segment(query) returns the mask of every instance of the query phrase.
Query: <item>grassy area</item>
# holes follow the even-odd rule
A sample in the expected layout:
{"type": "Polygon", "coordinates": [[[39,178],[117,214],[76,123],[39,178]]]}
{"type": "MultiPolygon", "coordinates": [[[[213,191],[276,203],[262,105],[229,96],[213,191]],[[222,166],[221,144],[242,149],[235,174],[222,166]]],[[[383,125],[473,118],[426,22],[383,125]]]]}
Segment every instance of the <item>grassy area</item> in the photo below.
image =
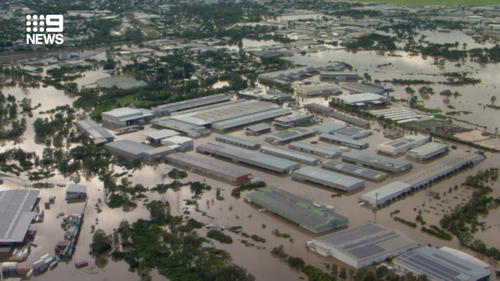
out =
{"type": "Polygon", "coordinates": [[[412,0],[360,0],[360,2],[376,2],[381,3],[401,5],[416,6],[439,5],[459,5],[457,4],[464,5],[491,5],[498,4],[498,0],[420,0],[416,1],[412,0]]]}
{"type": "Polygon", "coordinates": [[[117,102],[116,103],[105,106],[107,105],[98,105],[90,115],[91,118],[100,117],[102,112],[108,111],[117,108],[117,104],[118,103],[119,103],[123,106],[125,104],[130,104],[139,105],[137,104],[146,105],[150,105],[159,104],[162,102],[158,102],[139,100],[135,100],[135,95],[130,95],[125,97],[117,98],[117,102]]]}

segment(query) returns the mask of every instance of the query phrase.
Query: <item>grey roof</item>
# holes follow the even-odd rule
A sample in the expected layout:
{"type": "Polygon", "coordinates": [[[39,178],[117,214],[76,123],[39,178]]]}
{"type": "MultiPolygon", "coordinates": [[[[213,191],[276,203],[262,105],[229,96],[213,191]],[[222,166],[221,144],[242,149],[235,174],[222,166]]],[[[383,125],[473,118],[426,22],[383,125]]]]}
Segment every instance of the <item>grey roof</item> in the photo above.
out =
{"type": "Polygon", "coordinates": [[[170,137],[179,135],[179,133],[173,130],[166,129],[162,129],[160,130],[152,131],[144,133],[142,135],[155,140],[159,140],[170,137]]]}
{"type": "Polygon", "coordinates": [[[349,127],[342,129],[335,132],[334,135],[340,135],[338,136],[348,137],[354,139],[358,139],[366,137],[371,135],[372,133],[372,131],[366,130],[360,128],[354,127],[349,127]]]}
{"type": "Polygon", "coordinates": [[[278,116],[281,116],[289,114],[292,112],[290,109],[276,108],[265,111],[234,118],[214,123],[210,126],[215,129],[224,130],[242,126],[274,118],[278,116]]]}
{"type": "Polygon", "coordinates": [[[284,149],[282,149],[270,146],[262,146],[261,148],[261,152],[275,155],[279,157],[290,159],[295,161],[302,162],[309,164],[316,164],[320,161],[317,157],[313,157],[306,155],[294,152],[284,149]]]}
{"type": "Polygon", "coordinates": [[[418,141],[425,139],[427,139],[427,137],[423,136],[406,136],[404,137],[399,139],[386,142],[378,145],[377,147],[382,148],[397,148],[403,146],[410,145],[418,141]]]}
{"type": "Polygon", "coordinates": [[[88,134],[91,135],[94,140],[105,139],[112,139],[115,137],[109,133],[106,129],[101,126],[96,122],[90,119],[85,119],[87,120],[80,120],[76,122],[76,125],[83,130],[88,134]]]}
{"type": "Polygon", "coordinates": [[[350,191],[354,189],[359,188],[364,186],[365,181],[355,178],[337,173],[320,169],[315,167],[305,167],[293,172],[293,177],[294,179],[298,177],[306,179],[312,182],[324,185],[330,185],[335,186],[335,188],[341,189],[345,191],[350,191]]]}
{"type": "Polygon", "coordinates": [[[208,171],[204,173],[210,173],[211,171],[234,178],[236,178],[247,175],[251,174],[251,172],[241,169],[239,167],[211,158],[196,155],[177,153],[166,156],[166,159],[172,161],[176,161],[185,165],[196,168],[195,171],[199,171],[199,169],[206,171],[208,171]]]}
{"type": "Polygon", "coordinates": [[[146,145],[129,140],[119,140],[111,143],[107,143],[105,146],[108,148],[126,152],[139,155],[146,151],[150,150],[153,148],[150,146],[146,145]]]}
{"type": "Polygon", "coordinates": [[[223,102],[231,100],[231,96],[224,94],[215,95],[204,97],[193,99],[177,102],[159,106],[153,109],[156,112],[164,112],[167,114],[178,111],[199,107],[206,105],[223,102]]]}
{"type": "Polygon", "coordinates": [[[154,148],[152,146],[151,149],[143,152],[144,155],[152,156],[157,154],[161,154],[167,152],[173,153],[177,150],[176,149],[175,147],[167,146],[162,146],[154,148]]]}
{"type": "Polygon", "coordinates": [[[328,115],[334,112],[335,111],[331,108],[319,105],[320,104],[310,103],[312,104],[307,104],[303,106],[311,111],[316,111],[326,115],[328,115]]]}
{"type": "Polygon", "coordinates": [[[424,274],[428,276],[432,280],[442,280],[459,281],[478,280],[491,274],[490,270],[478,266],[439,249],[426,247],[408,252],[394,259],[394,263],[402,265],[419,275],[424,274]]]}
{"type": "Polygon", "coordinates": [[[449,146],[450,145],[442,143],[436,142],[431,142],[412,149],[407,152],[407,155],[411,157],[424,157],[432,155],[434,155],[440,152],[444,152],[448,150],[449,146]]]}
{"type": "Polygon", "coordinates": [[[160,127],[170,128],[171,129],[185,133],[192,137],[199,137],[203,134],[207,134],[211,132],[210,129],[205,128],[204,126],[200,126],[191,124],[176,120],[166,117],[162,118],[159,118],[155,119],[150,123],[152,123],[160,127]]]}
{"type": "Polygon", "coordinates": [[[386,91],[383,86],[378,87],[373,85],[369,85],[360,83],[350,82],[346,82],[348,83],[342,83],[340,87],[351,92],[360,93],[370,93],[381,94],[385,92],[386,91]]]}
{"type": "Polygon", "coordinates": [[[407,165],[412,163],[405,160],[396,159],[375,154],[357,151],[351,151],[351,152],[344,154],[343,153],[343,157],[354,159],[366,162],[375,163],[379,164],[380,165],[389,165],[395,167],[397,167],[407,165]]]}
{"type": "Polygon", "coordinates": [[[228,135],[218,135],[215,137],[216,141],[222,140],[229,142],[231,142],[254,148],[254,149],[258,149],[260,146],[260,144],[256,142],[254,142],[247,140],[235,137],[228,135]]]}
{"type": "Polygon", "coordinates": [[[308,114],[290,114],[292,115],[284,116],[280,117],[275,119],[275,122],[284,123],[294,122],[306,120],[311,119],[315,116],[308,114]]]}
{"type": "Polygon", "coordinates": [[[129,89],[137,87],[142,87],[147,85],[147,83],[146,82],[137,80],[133,78],[127,77],[113,76],[115,77],[109,77],[97,80],[97,86],[103,88],[112,88],[116,86],[117,88],[122,89],[129,89]]]}
{"type": "Polygon", "coordinates": [[[271,126],[268,124],[264,123],[260,123],[258,124],[257,124],[246,127],[247,130],[254,132],[259,132],[269,130],[271,129],[271,126]]]}
{"type": "Polygon", "coordinates": [[[18,243],[23,241],[33,219],[37,212],[31,212],[37,200],[39,194],[39,190],[33,190],[17,189],[13,190],[0,191],[0,243],[18,243]]]}
{"type": "Polygon", "coordinates": [[[312,128],[318,133],[329,133],[327,134],[333,133],[336,131],[346,128],[346,126],[341,124],[335,123],[327,122],[325,123],[317,125],[316,125],[312,128]]]}
{"type": "Polygon", "coordinates": [[[356,140],[346,137],[336,135],[326,134],[322,134],[318,137],[320,137],[320,139],[325,139],[329,141],[339,142],[353,145],[361,147],[366,147],[368,143],[356,140]]]}
{"type": "Polygon", "coordinates": [[[294,129],[289,129],[284,131],[276,132],[265,137],[266,142],[267,141],[271,141],[286,142],[296,140],[298,139],[307,137],[315,134],[314,130],[310,128],[292,128],[294,129]]]}
{"type": "Polygon", "coordinates": [[[311,111],[316,111],[321,113],[343,121],[354,125],[362,127],[370,124],[369,122],[358,118],[353,117],[343,114],[336,112],[333,109],[313,103],[314,104],[308,104],[303,106],[311,111]]]}
{"type": "Polygon", "coordinates": [[[322,154],[323,156],[327,156],[330,158],[334,158],[339,156],[343,153],[339,151],[338,150],[318,145],[302,142],[293,142],[289,144],[289,148],[290,148],[306,152],[312,151],[316,154],[322,154]]]}
{"type": "Polygon", "coordinates": [[[288,94],[278,90],[274,89],[269,89],[265,92],[269,95],[273,95],[278,96],[284,98],[288,98],[292,97],[288,94]]]}
{"type": "Polygon", "coordinates": [[[378,225],[369,223],[357,227],[329,234],[313,239],[313,242],[318,242],[336,250],[358,262],[389,254],[410,247],[418,247],[418,243],[410,238],[406,233],[394,230],[378,225]]]}
{"type": "Polygon", "coordinates": [[[341,162],[333,161],[326,161],[321,167],[330,170],[339,171],[344,173],[349,174],[368,179],[376,181],[384,179],[388,176],[386,173],[379,172],[377,171],[371,170],[357,166],[346,164],[341,162]]]}
{"type": "Polygon", "coordinates": [[[396,194],[400,194],[402,192],[410,189],[412,185],[399,181],[395,181],[385,185],[363,194],[360,197],[360,199],[369,202],[375,202],[379,204],[386,201],[388,197],[389,198],[396,194]],[[376,202],[377,198],[380,201],[376,202]]]}
{"type": "Polygon", "coordinates": [[[84,193],[86,193],[86,186],[82,185],[72,184],[68,184],[66,192],[84,193]]]}

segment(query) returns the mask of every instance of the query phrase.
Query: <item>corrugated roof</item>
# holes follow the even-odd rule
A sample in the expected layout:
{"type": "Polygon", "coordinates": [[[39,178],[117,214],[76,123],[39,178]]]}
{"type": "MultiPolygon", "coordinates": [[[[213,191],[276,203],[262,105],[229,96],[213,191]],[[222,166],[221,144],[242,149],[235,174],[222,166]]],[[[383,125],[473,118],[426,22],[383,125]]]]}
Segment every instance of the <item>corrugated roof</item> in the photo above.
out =
{"type": "Polygon", "coordinates": [[[127,152],[128,153],[137,154],[141,154],[146,151],[153,149],[151,146],[149,146],[129,140],[119,140],[114,142],[105,144],[106,147],[118,150],[127,152]]]}
{"type": "Polygon", "coordinates": [[[379,155],[365,152],[355,151],[343,154],[342,159],[347,158],[354,159],[361,162],[376,164],[382,166],[390,166],[396,168],[396,169],[412,163],[408,161],[397,159],[392,158],[379,155]]]}
{"type": "Polygon", "coordinates": [[[387,174],[385,173],[367,169],[362,167],[351,165],[345,163],[334,161],[326,161],[321,167],[330,170],[339,171],[344,173],[349,174],[376,181],[386,178],[387,174]]]}
{"type": "Polygon", "coordinates": [[[168,114],[174,112],[192,108],[201,107],[204,105],[210,105],[208,104],[218,103],[231,100],[230,95],[220,94],[204,97],[193,99],[177,102],[159,106],[153,109],[156,112],[165,112],[168,114]]]}
{"type": "Polygon", "coordinates": [[[226,141],[233,142],[239,144],[246,145],[244,146],[252,147],[256,149],[260,147],[260,144],[256,142],[251,141],[235,137],[228,135],[218,135],[214,138],[218,141],[218,139],[221,139],[226,141]]]}
{"type": "Polygon", "coordinates": [[[298,139],[307,137],[315,134],[315,131],[311,128],[294,128],[274,133],[269,135],[264,138],[269,141],[273,141],[286,142],[298,139]]]}
{"type": "Polygon", "coordinates": [[[310,181],[319,183],[322,181],[330,183],[333,185],[342,186],[345,190],[349,191],[358,185],[364,185],[365,180],[362,180],[348,176],[314,167],[304,167],[294,172],[292,176],[302,176],[309,177],[310,181]]]}
{"type": "Polygon", "coordinates": [[[449,146],[450,145],[446,144],[435,142],[431,142],[412,149],[407,152],[407,155],[412,156],[410,155],[422,156],[431,155],[437,152],[448,148],[449,146]]]}
{"type": "Polygon", "coordinates": [[[76,125],[86,132],[88,134],[92,136],[95,142],[98,139],[112,139],[115,137],[109,133],[106,129],[101,126],[96,122],[90,119],[85,119],[87,120],[82,120],[76,121],[76,125]]]}
{"type": "Polygon", "coordinates": [[[264,123],[261,123],[257,124],[246,127],[247,130],[254,132],[259,132],[272,129],[270,128],[272,127],[268,124],[264,123]]]}
{"type": "Polygon", "coordinates": [[[346,137],[328,134],[321,134],[320,137],[320,139],[326,139],[330,141],[333,141],[340,142],[362,147],[367,145],[367,143],[365,142],[360,141],[356,140],[346,137]]]}
{"type": "Polygon", "coordinates": [[[292,112],[290,109],[277,108],[266,111],[256,113],[240,117],[230,119],[218,122],[211,124],[211,127],[215,129],[224,130],[246,125],[249,124],[262,121],[289,114],[292,112]]]}
{"type": "Polygon", "coordinates": [[[295,149],[299,148],[304,149],[304,152],[314,151],[314,152],[322,154],[327,155],[332,158],[340,156],[342,152],[338,150],[326,147],[321,146],[316,144],[317,145],[301,142],[293,142],[289,144],[289,148],[295,149]]]}
{"type": "Polygon", "coordinates": [[[72,184],[68,184],[66,192],[73,192],[82,193],[86,193],[86,186],[82,185],[72,184]]]}
{"type": "Polygon", "coordinates": [[[264,153],[268,152],[283,156],[285,158],[289,157],[294,159],[295,160],[300,162],[317,163],[319,162],[319,158],[306,155],[305,155],[287,150],[269,146],[264,146],[260,148],[263,153],[264,153]]]}
{"type": "Polygon", "coordinates": [[[39,194],[39,190],[33,190],[18,189],[12,190],[0,191],[0,243],[18,243],[23,241],[28,230],[32,220],[36,214],[32,210],[37,200],[39,194]]]}
{"type": "Polygon", "coordinates": [[[235,178],[251,174],[251,172],[241,169],[236,166],[212,158],[204,157],[196,155],[178,153],[166,156],[166,160],[172,160],[181,162],[197,168],[206,170],[208,173],[212,171],[235,178]]]}
{"type": "Polygon", "coordinates": [[[179,135],[179,133],[173,130],[166,129],[162,129],[160,130],[152,131],[143,133],[142,135],[155,140],[159,140],[170,137],[179,135]]]}
{"type": "Polygon", "coordinates": [[[345,125],[334,123],[328,122],[318,125],[316,125],[312,128],[318,133],[327,133],[329,134],[342,129],[346,128],[346,126],[345,125]]]}

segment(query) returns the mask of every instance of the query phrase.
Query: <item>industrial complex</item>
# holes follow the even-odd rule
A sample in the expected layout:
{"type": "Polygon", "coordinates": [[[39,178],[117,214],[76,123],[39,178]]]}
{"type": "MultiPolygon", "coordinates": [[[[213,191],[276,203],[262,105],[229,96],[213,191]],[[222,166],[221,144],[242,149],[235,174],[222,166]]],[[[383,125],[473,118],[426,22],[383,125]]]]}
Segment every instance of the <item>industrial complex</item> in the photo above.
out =
{"type": "Polygon", "coordinates": [[[267,154],[273,155],[278,157],[291,160],[310,165],[316,165],[320,163],[320,159],[310,156],[298,153],[284,149],[268,146],[263,146],[260,150],[262,153],[267,154]]]}
{"type": "Polygon", "coordinates": [[[275,118],[273,124],[276,126],[287,128],[295,127],[302,124],[310,123],[313,119],[314,116],[309,114],[291,114],[291,115],[275,118]]]}
{"type": "Polygon", "coordinates": [[[355,164],[373,168],[374,169],[392,173],[399,173],[407,171],[413,168],[413,163],[403,160],[395,159],[375,154],[368,153],[356,151],[353,151],[342,155],[342,161],[355,164]]]}
{"type": "Polygon", "coordinates": [[[349,220],[343,216],[336,213],[334,206],[324,206],[314,202],[295,195],[284,190],[272,187],[265,187],[247,195],[245,199],[249,202],[253,203],[271,212],[315,233],[319,233],[347,226],[349,220]]]}
{"type": "Polygon", "coordinates": [[[313,183],[327,187],[347,192],[350,192],[354,190],[359,189],[364,187],[365,181],[344,175],[337,173],[328,171],[313,167],[305,167],[293,172],[292,177],[294,179],[313,183]]]}
{"type": "Polygon", "coordinates": [[[408,251],[419,247],[419,243],[413,240],[405,233],[396,230],[392,230],[379,225],[369,223],[360,226],[318,237],[307,243],[309,249],[323,256],[336,258],[349,265],[357,269],[372,265],[376,263],[384,261],[388,258],[395,257],[408,251]]]}
{"type": "Polygon", "coordinates": [[[317,125],[316,125],[312,128],[319,134],[324,134],[322,133],[331,134],[342,129],[346,128],[346,126],[341,124],[335,123],[328,122],[317,125]]]}
{"type": "Polygon", "coordinates": [[[219,94],[205,97],[172,103],[160,106],[153,109],[154,112],[157,117],[166,116],[170,115],[174,112],[182,111],[194,108],[230,101],[232,96],[224,94],[219,94]]]}
{"type": "Polygon", "coordinates": [[[108,127],[113,128],[128,126],[136,124],[143,124],[151,120],[155,116],[153,112],[147,109],[137,108],[124,107],[122,108],[118,108],[110,111],[104,112],[101,114],[103,125],[108,127]]]}
{"type": "Polygon", "coordinates": [[[331,108],[319,105],[320,104],[310,103],[312,104],[307,104],[303,106],[311,112],[321,113],[319,114],[321,114],[332,117],[350,124],[361,127],[368,127],[370,123],[367,121],[354,117],[340,113],[339,113],[335,111],[331,108]]]}

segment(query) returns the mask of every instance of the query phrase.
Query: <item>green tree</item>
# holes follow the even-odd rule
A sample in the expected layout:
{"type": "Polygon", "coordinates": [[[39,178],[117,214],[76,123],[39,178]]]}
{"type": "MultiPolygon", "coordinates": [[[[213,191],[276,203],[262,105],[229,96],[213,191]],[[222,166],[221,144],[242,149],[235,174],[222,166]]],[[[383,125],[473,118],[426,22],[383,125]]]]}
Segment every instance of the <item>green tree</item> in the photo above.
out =
{"type": "Polygon", "coordinates": [[[166,206],[163,202],[155,200],[153,201],[152,201],[146,205],[147,210],[150,212],[150,219],[157,222],[162,224],[166,222],[167,214],[167,210],[166,206]]]}
{"type": "Polygon", "coordinates": [[[94,234],[91,246],[92,251],[94,254],[101,255],[105,253],[112,248],[112,239],[111,235],[107,235],[104,230],[100,229],[98,229],[94,234]]]}
{"type": "Polygon", "coordinates": [[[347,271],[345,267],[342,267],[339,275],[340,278],[345,279],[347,278],[347,271]]]}
{"type": "Polygon", "coordinates": [[[492,96],[491,99],[491,103],[494,105],[497,99],[495,96],[492,96]]]}

